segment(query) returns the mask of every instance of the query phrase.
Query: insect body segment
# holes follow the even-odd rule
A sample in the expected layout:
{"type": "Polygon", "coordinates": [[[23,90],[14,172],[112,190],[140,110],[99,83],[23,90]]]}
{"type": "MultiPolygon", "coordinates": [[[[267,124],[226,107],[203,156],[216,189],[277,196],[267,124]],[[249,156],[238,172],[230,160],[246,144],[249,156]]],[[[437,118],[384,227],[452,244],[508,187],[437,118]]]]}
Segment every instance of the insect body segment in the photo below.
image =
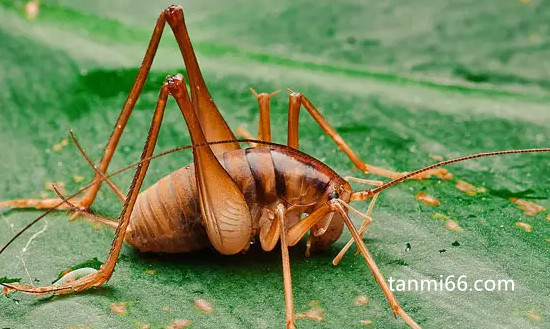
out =
{"type": "MultiPolygon", "coordinates": [[[[291,148],[283,146],[251,148],[226,152],[219,156],[220,163],[238,187],[244,197],[250,211],[253,225],[248,240],[260,234],[262,227],[268,228],[275,220],[276,207],[280,204],[286,208],[286,225],[290,227],[299,222],[303,213],[311,213],[321,204],[329,200],[337,188],[343,187],[348,196],[352,191],[348,183],[329,168],[317,160],[291,148]]],[[[175,171],[161,179],[138,196],[126,235],[126,241],[141,251],[175,253],[195,251],[204,248],[210,244],[202,224],[197,185],[195,181],[195,165],[193,164],[175,171]]],[[[343,228],[343,221],[337,216],[333,216],[331,223],[320,222],[331,227],[315,237],[314,250],[324,249],[334,242],[340,235],[343,228]]]]}

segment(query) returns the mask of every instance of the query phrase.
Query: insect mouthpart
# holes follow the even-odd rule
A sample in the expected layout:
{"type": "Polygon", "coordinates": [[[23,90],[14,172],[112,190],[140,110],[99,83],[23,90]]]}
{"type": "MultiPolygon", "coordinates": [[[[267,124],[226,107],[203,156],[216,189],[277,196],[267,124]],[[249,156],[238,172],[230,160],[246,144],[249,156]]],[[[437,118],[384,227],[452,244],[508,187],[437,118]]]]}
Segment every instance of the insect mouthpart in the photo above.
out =
{"type": "Polygon", "coordinates": [[[339,194],[335,191],[331,192],[328,196],[328,200],[338,199],[339,198],[339,194]]]}

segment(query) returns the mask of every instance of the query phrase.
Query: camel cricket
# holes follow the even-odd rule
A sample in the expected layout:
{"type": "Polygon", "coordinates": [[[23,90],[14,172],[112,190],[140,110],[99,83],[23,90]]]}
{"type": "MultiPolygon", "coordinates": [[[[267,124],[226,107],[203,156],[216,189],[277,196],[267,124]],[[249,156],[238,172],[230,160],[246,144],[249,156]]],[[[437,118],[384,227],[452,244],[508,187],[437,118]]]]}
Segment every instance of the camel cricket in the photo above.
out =
{"type": "MultiPolygon", "coordinates": [[[[5,293],[17,291],[33,294],[64,294],[102,285],[111,277],[124,241],[143,252],[179,253],[196,251],[210,246],[222,254],[231,255],[246,251],[258,236],[262,250],[271,251],[279,244],[281,249],[286,310],[286,328],[296,328],[294,310],[288,248],[295,245],[309,232],[306,254],[327,248],[339,239],[345,225],[353,238],[333,261],[336,265],[354,241],[385,295],[395,316],[399,315],[411,328],[421,328],[400,305],[362,239],[362,235],[371,221],[371,212],[379,192],[408,178],[421,179],[434,175],[444,179],[450,174],[439,166],[478,157],[516,153],[549,152],[550,148],[501,151],[474,155],[445,161],[408,173],[400,173],[372,166],[363,162],[303,94],[291,92],[289,102],[287,145],[272,144],[269,111],[271,94],[253,92],[259,103],[260,119],[257,139],[237,140],[211,98],[199,68],[187,31],[181,6],[171,6],[160,14],[137,77],[120,114],[99,165],[95,166],[73,136],[76,145],[96,172],[93,182],[67,198],[56,190],[59,198],[45,199],[26,199],[0,202],[1,207],[48,209],[46,213],[30,224],[27,228],[55,209],[67,209],[116,228],[114,238],[106,261],[101,268],[74,281],[39,287],[16,283],[3,283],[5,293]],[[162,86],[142,155],[127,196],[112,183],[106,173],[120,137],[137,101],[151,66],[166,23],[170,26],[179,46],[186,68],[189,87],[181,74],[169,76],[162,86]],[[194,162],[171,173],[140,193],[141,187],[154,151],[169,94],[173,97],[182,113],[191,136],[194,162]],[[361,171],[392,178],[388,183],[352,178],[344,179],[322,162],[298,150],[298,116],[302,106],[361,171]],[[89,210],[103,181],[106,181],[124,203],[118,222],[95,215],[89,210]],[[377,186],[370,190],[353,191],[349,179],[377,186]],[[366,213],[361,213],[350,205],[350,201],[362,201],[371,199],[366,213]],[[360,230],[356,229],[349,215],[349,210],[363,218],[360,230]],[[242,150],[240,144],[243,140],[251,143],[251,147],[242,150]],[[84,196],[73,198],[84,191],[84,196]]],[[[20,231],[0,252],[4,250],[24,231],[20,231]]]]}

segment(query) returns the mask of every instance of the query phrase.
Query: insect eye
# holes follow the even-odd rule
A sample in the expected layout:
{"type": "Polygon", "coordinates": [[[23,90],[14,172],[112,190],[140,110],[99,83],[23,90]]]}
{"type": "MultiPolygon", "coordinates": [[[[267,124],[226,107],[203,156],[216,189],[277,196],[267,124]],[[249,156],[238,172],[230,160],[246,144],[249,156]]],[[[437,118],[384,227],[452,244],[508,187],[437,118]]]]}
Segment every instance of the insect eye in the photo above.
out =
{"type": "Polygon", "coordinates": [[[331,192],[328,196],[328,200],[338,199],[339,198],[339,194],[335,191],[331,192]]]}

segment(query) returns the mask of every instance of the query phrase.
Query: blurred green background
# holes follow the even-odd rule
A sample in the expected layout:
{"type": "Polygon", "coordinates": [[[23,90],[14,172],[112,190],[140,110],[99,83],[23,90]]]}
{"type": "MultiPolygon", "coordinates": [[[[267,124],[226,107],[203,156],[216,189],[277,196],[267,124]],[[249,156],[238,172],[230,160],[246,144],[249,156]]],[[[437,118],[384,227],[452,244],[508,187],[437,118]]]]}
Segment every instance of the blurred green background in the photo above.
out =
{"type": "MultiPolygon", "coordinates": [[[[549,146],[550,102],[550,7],[543,1],[338,1],[215,1],[183,1],[188,28],[212,96],[232,128],[242,125],[255,132],[258,115],[256,103],[248,88],[269,92],[288,88],[305,93],[365,161],[391,169],[412,170],[444,158],[490,150],[549,146]]],[[[374,220],[365,240],[386,277],[397,279],[422,279],[467,275],[469,280],[514,279],[515,292],[400,292],[396,294],[406,310],[425,328],[550,328],[550,227],[547,210],[529,217],[508,199],[517,196],[550,208],[549,155],[523,155],[469,161],[448,168],[456,177],[450,181],[407,182],[383,193],[375,209],[374,220]],[[460,179],[488,190],[472,197],[454,188],[460,179]],[[419,203],[413,196],[421,190],[442,201],[436,208],[419,203]],[[448,230],[438,214],[455,219],[463,229],[460,233],[448,230]],[[518,221],[533,226],[530,233],[515,226],[518,221]]],[[[76,191],[75,175],[92,179],[92,171],[71,144],[55,152],[53,146],[68,138],[68,129],[73,128],[90,156],[97,162],[139,66],[158,12],[171,3],[163,1],[41,1],[35,19],[29,19],[25,13],[25,2],[0,0],[0,200],[53,195],[43,187],[48,181],[64,182],[68,191],[76,191]]],[[[252,251],[245,256],[223,257],[211,251],[179,256],[142,255],[126,245],[113,277],[104,287],[76,295],[50,298],[16,294],[0,298],[0,328],[139,328],[144,325],[161,329],[176,319],[191,319],[193,328],[283,328],[284,306],[279,253],[252,251]],[[216,311],[205,315],[192,306],[197,297],[210,301],[216,311]],[[127,315],[114,314],[109,306],[117,302],[127,302],[127,315]]],[[[371,320],[373,328],[404,328],[402,321],[394,319],[383,295],[361,258],[348,254],[337,268],[329,263],[349,237],[348,232],[328,251],[305,259],[303,243],[291,250],[296,311],[308,310],[310,301],[318,301],[325,312],[324,321],[298,320],[298,328],[360,328],[362,320],[371,320]],[[355,306],[352,301],[361,294],[370,297],[367,306],[355,306]]],[[[51,283],[60,271],[94,257],[105,260],[112,237],[112,229],[98,228],[83,219],[69,223],[67,214],[59,213],[47,217],[0,257],[0,275],[38,284],[51,283]]],[[[110,167],[118,168],[139,159],[159,88],[165,76],[184,69],[173,38],[167,29],[150,77],[110,167]]],[[[361,176],[309,116],[301,115],[301,149],[326,163],[343,175],[361,176]]],[[[157,148],[158,152],[190,142],[185,125],[174,103],[170,102],[157,148]]],[[[189,151],[162,158],[151,165],[145,186],[193,160],[189,151]]],[[[13,211],[0,214],[0,244],[40,213],[35,211],[13,211]]],[[[282,94],[272,100],[273,133],[277,142],[285,143],[287,98],[282,94]]],[[[117,217],[121,207],[116,197],[104,186],[92,210],[109,217],[117,217]]],[[[126,190],[133,173],[125,173],[114,180],[126,190]]]]}

